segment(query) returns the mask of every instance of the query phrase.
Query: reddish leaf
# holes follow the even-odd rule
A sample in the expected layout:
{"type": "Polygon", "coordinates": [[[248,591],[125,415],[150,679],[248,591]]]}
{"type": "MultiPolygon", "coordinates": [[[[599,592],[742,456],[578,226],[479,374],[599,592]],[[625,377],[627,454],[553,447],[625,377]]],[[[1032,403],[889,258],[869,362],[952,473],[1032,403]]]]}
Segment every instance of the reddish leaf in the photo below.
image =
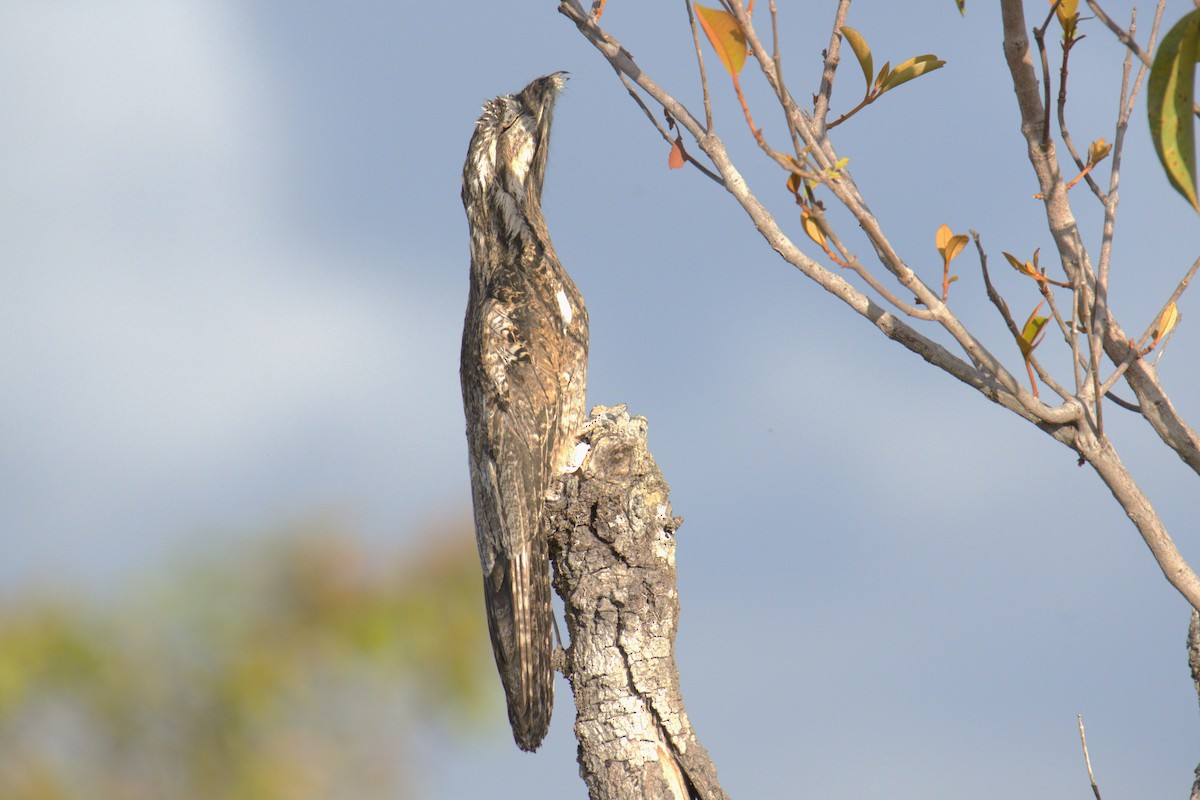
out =
{"type": "Polygon", "coordinates": [[[677,138],[671,148],[668,164],[670,169],[678,169],[684,167],[685,160],[680,139],[677,138]]]}

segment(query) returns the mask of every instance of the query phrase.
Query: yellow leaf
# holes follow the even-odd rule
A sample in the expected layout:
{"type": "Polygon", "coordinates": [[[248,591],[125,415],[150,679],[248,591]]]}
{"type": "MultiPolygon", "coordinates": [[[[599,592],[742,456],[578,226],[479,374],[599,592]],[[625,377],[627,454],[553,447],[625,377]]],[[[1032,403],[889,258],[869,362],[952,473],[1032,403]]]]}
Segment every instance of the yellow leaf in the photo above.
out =
{"type": "Polygon", "coordinates": [[[1003,252],[1003,254],[1013,268],[1022,273],[1034,278],[1039,274],[1032,264],[1027,261],[1023,262],[1007,252],[1003,252]]]}
{"type": "Polygon", "coordinates": [[[880,93],[887,91],[915,78],[944,66],[946,62],[931,54],[926,54],[908,59],[897,66],[883,81],[880,87],[880,93]]]}
{"type": "Polygon", "coordinates": [[[952,238],[948,246],[944,255],[947,261],[952,261],[964,248],[969,240],[969,236],[962,234],[958,234],[952,238]]]}
{"type": "Polygon", "coordinates": [[[936,232],[935,237],[935,244],[939,252],[944,252],[946,245],[953,236],[951,229],[943,223],[936,232]]]}
{"type": "Polygon", "coordinates": [[[798,173],[792,172],[789,176],[787,183],[787,188],[796,198],[797,202],[800,202],[800,192],[802,185],[802,178],[798,173]]]}
{"type": "Polygon", "coordinates": [[[1106,143],[1105,138],[1101,138],[1091,143],[1089,147],[1088,156],[1088,163],[1094,165],[1104,159],[1112,151],[1112,146],[1106,143]]]}
{"type": "MultiPolygon", "coordinates": [[[[1056,12],[1060,19],[1065,20],[1069,20],[1077,13],[1078,5],[1078,0],[1061,0],[1057,7],[1056,12]]],[[[1053,5],[1057,0],[1049,0],[1049,5],[1053,5]]]]}
{"type": "Polygon", "coordinates": [[[883,84],[888,78],[890,74],[890,61],[884,63],[876,77],[872,91],[881,92],[881,88],[883,84]]]}
{"type": "Polygon", "coordinates": [[[1028,359],[1033,351],[1040,343],[1048,317],[1036,315],[1036,313],[1043,303],[1039,303],[1037,307],[1027,320],[1023,327],[1021,335],[1017,343],[1024,357],[1028,359]]]}
{"type": "Polygon", "coordinates": [[[853,51],[863,72],[868,89],[871,87],[873,75],[873,57],[864,37],[855,29],[844,25],[840,31],[853,51]]]}
{"type": "Polygon", "coordinates": [[[1172,301],[1163,311],[1158,320],[1157,327],[1153,335],[1155,346],[1163,337],[1168,336],[1178,321],[1179,316],[1176,303],[1172,301]]]}
{"type": "Polygon", "coordinates": [[[969,240],[968,236],[961,234],[955,235],[944,223],[938,230],[935,236],[935,241],[938,250],[947,265],[959,255],[969,240]]]}
{"type": "Polygon", "coordinates": [[[1151,136],[1157,153],[1171,184],[1200,212],[1200,200],[1197,196],[1193,110],[1195,101],[1195,67],[1200,50],[1200,9],[1195,9],[1183,17],[1163,38],[1155,55],[1147,87],[1147,104],[1151,136]]]}
{"type": "Polygon", "coordinates": [[[735,76],[742,70],[747,54],[747,48],[744,34],[734,17],[724,10],[708,8],[697,4],[695,8],[704,31],[717,54],[730,74],[735,76]]]}
{"type": "MultiPolygon", "coordinates": [[[[1068,35],[1073,34],[1076,26],[1078,17],[1077,13],[1078,5],[1078,0],[1061,0],[1056,9],[1056,14],[1063,29],[1064,33],[1068,35]]],[[[1051,6],[1057,0],[1049,0],[1051,6]]]]}
{"type": "Polygon", "coordinates": [[[824,249],[826,246],[826,238],[819,224],[807,211],[803,211],[801,216],[802,224],[807,235],[824,249]]]}

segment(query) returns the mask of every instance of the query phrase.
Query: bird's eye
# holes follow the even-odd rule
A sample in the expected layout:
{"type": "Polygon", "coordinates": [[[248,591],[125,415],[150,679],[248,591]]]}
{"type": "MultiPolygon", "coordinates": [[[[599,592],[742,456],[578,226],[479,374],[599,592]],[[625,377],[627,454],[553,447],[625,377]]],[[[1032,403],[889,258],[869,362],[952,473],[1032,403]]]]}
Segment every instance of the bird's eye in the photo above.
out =
{"type": "Polygon", "coordinates": [[[519,116],[515,116],[510,122],[501,129],[500,133],[502,134],[506,133],[510,128],[514,126],[519,119],[519,116]]]}

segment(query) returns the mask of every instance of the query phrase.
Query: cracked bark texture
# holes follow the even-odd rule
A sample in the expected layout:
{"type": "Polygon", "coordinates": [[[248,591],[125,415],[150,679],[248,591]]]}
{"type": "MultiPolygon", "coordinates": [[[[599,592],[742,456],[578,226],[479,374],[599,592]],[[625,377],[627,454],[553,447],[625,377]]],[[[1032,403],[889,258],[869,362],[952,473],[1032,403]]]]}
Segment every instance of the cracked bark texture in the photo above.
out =
{"type": "Polygon", "coordinates": [[[554,585],[565,606],[570,644],[566,651],[563,670],[574,691],[580,771],[592,799],[647,798],[716,800],[727,797],[717,781],[715,766],[697,740],[684,708],[673,650],[679,610],[675,562],[676,532],[683,519],[672,515],[667,486],[646,444],[647,419],[628,415],[625,405],[594,407],[582,438],[592,449],[580,470],[564,477],[561,495],[551,502],[551,555],[555,569],[554,585]]]}
{"type": "MultiPolygon", "coordinates": [[[[1200,698],[1200,616],[1194,608],[1190,616],[1187,639],[1188,662],[1195,689],[1200,698]]],[[[1200,765],[1198,765],[1194,772],[1195,777],[1190,796],[1191,800],[1200,800],[1200,765]]]]}

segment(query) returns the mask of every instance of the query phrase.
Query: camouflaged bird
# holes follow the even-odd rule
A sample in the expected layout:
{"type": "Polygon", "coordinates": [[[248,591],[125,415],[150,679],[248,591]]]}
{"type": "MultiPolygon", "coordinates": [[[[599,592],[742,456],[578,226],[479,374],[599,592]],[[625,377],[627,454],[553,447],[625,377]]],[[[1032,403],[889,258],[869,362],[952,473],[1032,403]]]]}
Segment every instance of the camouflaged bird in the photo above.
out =
{"type": "Polygon", "coordinates": [[[486,102],[469,146],[463,173],[462,197],[470,229],[470,291],[463,334],[461,371],[477,542],[483,573],[485,603],[493,651],[507,699],[508,713],[516,743],[524,750],[535,751],[547,733],[553,702],[551,585],[544,500],[561,473],[572,468],[577,436],[583,423],[588,333],[587,313],[582,296],[559,261],[549,237],[541,205],[553,107],[567,76],[561,72],[536,79],[519,92],[486,102]]]}

